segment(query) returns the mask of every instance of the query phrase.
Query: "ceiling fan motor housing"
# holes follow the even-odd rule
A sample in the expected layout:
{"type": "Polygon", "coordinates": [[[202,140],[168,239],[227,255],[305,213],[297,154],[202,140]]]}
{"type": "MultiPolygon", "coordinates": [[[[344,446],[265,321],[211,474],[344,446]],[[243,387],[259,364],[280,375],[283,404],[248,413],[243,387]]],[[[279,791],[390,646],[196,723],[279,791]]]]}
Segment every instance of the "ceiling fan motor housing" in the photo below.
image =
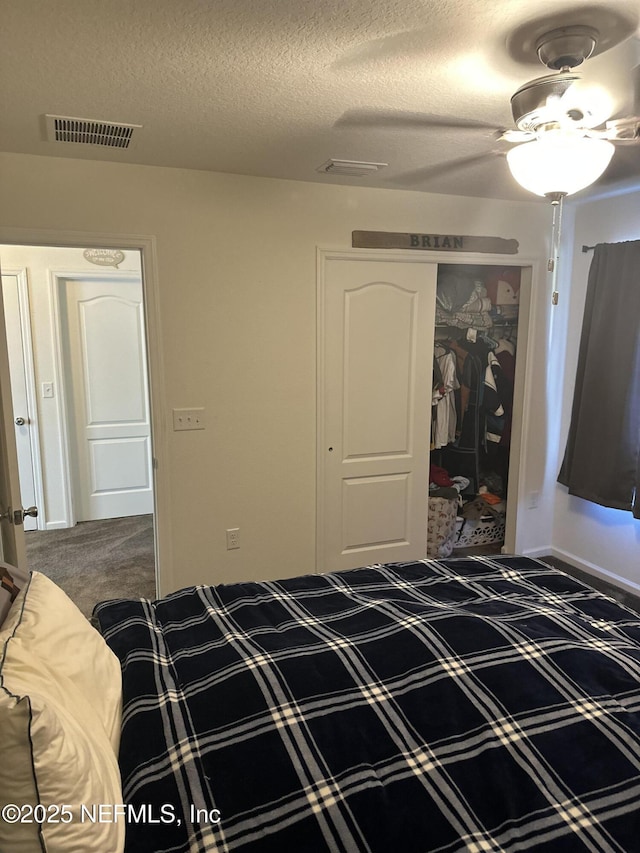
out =
{"type": "MultiPolygon", "coordinates": [[[[512,114],[517,127],[522,131],[535,132],[545,125],[552,123],[557,120],[557,112],[549,105],[561,98],[573,84],[581,79],[578,74],[568,72],[560,74],[541,77],[529,82],[518,89],[511,99],[512,114]]],[[[576,126],[583,123],[585,116],[584,112],[578,109],[572,109],[562,118],[566,122],[575,122],[576,126]]]]}
{"type": "Polygon", "coordinates": [[[551,69],[561,73],[538,78],[523,85],[511,98],[512,113],[517,127],[520,131],[536,132],[548,126],[553,126],[561,122],[563,127],[586,127],[593,126],[588,106],[572,104],[563,111],[559,109],[558,103],[572,85],[580,81],[580,76],[572,71],[593,53],[598,43],[598,31],[591,27],[583,26],[557,28],[544,34],[537,40],[536,49],[541,62],[551,69]]]}

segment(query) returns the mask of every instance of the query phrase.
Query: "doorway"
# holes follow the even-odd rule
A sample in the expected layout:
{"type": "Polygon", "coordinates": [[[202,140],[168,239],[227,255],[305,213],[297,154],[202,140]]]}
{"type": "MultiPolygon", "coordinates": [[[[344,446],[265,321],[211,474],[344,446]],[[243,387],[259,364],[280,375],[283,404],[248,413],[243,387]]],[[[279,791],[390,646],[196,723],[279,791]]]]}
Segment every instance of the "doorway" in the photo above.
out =
{"type": "MultiPolygon", "coordinates": [[[[27,552],[42,553],[43,548],[29,548],[29,541],[42,536],[53,538],[54,531],[67,531],[82,523],[139,516],[155,526],[153,460],[141,254],[140,250],[109,252],[36,245],[2,245],[3,296],[14,287],[13,278],[22,285],[23,297],[17,301],[18,315],[10,298],[6,320],[8,343],[19,325],[22,339],[10,359],[15,413],[21,404],[14,394],[14,372],[23,372],[28,408],[26,423],[15,427],[28,433],[31,454],[23,453],[19,482],[25,506],[33,480],[39,512],[36,533],[27,530],[27,552]],[[23,355],[21,371],[13,371],[20,349],[23,355]],[[116,258],[117,264],[105,265],[103,261],[116,258]]],[[[155,589],[157,585],[156,538],[152,530],[151,561],[155,589]]]]}

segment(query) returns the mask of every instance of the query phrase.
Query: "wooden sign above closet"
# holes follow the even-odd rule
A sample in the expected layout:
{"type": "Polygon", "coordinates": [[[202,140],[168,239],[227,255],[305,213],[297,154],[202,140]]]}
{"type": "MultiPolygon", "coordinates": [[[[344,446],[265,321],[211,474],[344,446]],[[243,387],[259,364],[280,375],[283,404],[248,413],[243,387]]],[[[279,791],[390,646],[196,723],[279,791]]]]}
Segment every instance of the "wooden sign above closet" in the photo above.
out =
{"type": "Polygon", "coordinates": [[[517,240],[494,237],[459,235],[366,231],[352,231],[352,248],[408,249],[434,251],[471,252],[499,254],[517,254],[519,244],[517,240]]]}

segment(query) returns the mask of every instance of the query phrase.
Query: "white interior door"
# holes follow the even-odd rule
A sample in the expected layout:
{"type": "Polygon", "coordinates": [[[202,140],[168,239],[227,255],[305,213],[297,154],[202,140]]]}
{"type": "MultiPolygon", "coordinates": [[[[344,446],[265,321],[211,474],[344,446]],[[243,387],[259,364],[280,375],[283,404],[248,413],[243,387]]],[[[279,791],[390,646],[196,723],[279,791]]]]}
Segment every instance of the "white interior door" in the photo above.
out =
{"type": "MultiPolygon", "coordinates": [[[[28,396],[25,363],[27,350],[23,336],[23,328],[28,326],[28,306],[24,317],[21,305],[20,278],[18,273],[2,273],[2,291],[4,303],[12,401],[14,418],[14,428],[17,452],[20,488],[25,507],[37,505],[37,501],[32,450],[32,433],[35,428],[35,416],[28,396]]],[[[38,524],[35,517],[24,517],[24,530],[37,530],[38,524]]]]}
{"type": "Polygon", "coordinates": [[[318,502],[318,571],[322,572],[387,562],[426,557],[431,396],[437,265],[408,259],[372,260],[356,255],[326,257],[320,283],[320,334],[318,502]]]}
{"type": "MultiPolygon", "coordinates": [[[[0,558],[13,565],[26,568],[26,551],[24,534],[21,522],[16,524],[15,512],[22,508],[12,405],[8,352],[5,334],[0,334],[0,558]]],[[[5,321],[2,294],[0,289],[0,329],[5,329],[5,321]]]]}
{"type": "Polygon", "coordinates": [[[153,484],[142,288],[141,279],[105,276],[100,278],[63,279],[63,324],[68,378],[72,381],[66,395],[72,398],[74,490],[76,521],[82,521],[153,513],[153,484]]]}

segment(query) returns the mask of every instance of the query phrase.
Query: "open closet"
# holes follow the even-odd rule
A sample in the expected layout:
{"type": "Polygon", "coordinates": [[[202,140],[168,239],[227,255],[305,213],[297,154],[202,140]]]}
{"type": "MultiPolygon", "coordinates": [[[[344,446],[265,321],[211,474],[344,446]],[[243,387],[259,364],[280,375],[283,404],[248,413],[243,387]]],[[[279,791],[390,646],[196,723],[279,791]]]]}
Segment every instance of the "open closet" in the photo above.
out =
{"type": "Polygon", "coordinates": [[[521,267],[453,264],[438,264],[434,344],[427,556],[444,557],[455,551],[462,553],[499,552],[504,543],[517,345],[521,275],[521,267]]]}
{"type": "Polygon", "coordinates": [[[322,572],[382,563],[448,556],[456,548],[461,555],[468,548],[517,550],[520,473],[526,406],[527,330],[529,324],[532,266],[508,257],[455,258],[404,252],[326,251],[319,253],[318,322],[317,565],[322,572]]]}

